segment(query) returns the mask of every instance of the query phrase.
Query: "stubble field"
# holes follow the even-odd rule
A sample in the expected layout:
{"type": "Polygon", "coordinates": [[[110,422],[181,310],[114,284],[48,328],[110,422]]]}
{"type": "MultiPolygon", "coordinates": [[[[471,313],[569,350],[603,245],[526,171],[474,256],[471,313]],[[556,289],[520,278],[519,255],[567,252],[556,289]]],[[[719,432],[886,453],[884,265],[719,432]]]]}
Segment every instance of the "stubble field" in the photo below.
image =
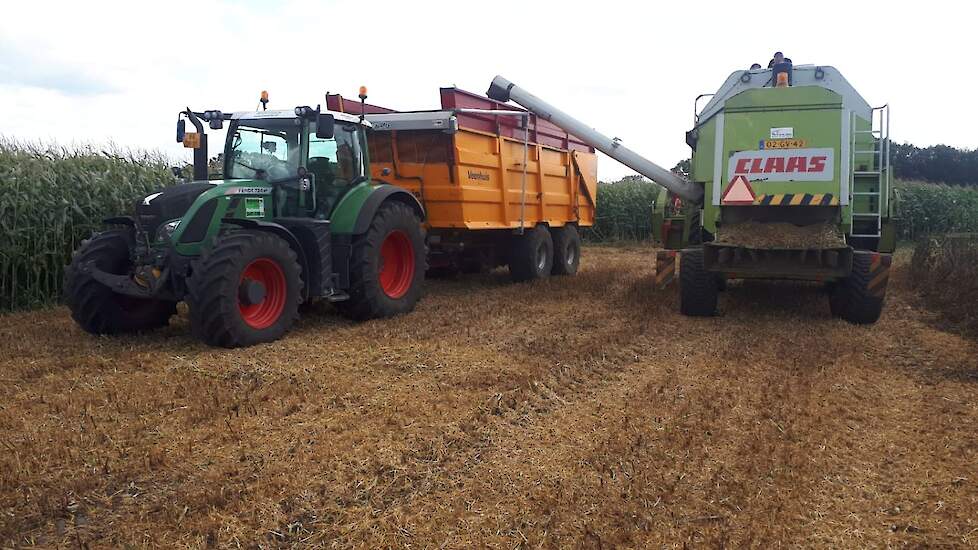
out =
{"type": "Polygon", "coordinates": [[[352,325],[324,306],[305,317],[285,339],[272,344],[232,351],[205,347],[191,338],[185,316],[158,333],[124,338],[93,338],[74,326],[64,308],[0,316],[0,540],[6,546],[286,547],[290,546],[456,548],[474,547],[764,546],[976,546],[978,536],[978,343],[941,327],[911,293],[904,258],[898,260],[883,320],[860,328],[830,317],[826,297],[814,286],[759,282],[730,285],[717,318],[693,319],[678,315],[676,289],[653,290],[653,251],[643,247],[589,247],[578,277],[512,285],[504,271],[431,282],[417,312],[395,319],[352,325]]]}

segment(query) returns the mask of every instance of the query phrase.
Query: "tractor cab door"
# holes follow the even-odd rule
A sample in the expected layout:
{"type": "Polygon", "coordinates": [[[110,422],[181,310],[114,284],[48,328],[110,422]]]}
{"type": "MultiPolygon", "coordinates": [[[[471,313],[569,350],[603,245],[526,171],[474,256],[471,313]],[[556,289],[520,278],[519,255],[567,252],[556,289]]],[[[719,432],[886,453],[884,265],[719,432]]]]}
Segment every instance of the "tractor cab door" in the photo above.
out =
{"type": "Polygon", "coordinates": [[[336,130],[333,138],[327,139],[317,137],[314,122],[309,131],[309,154],[306,166],[309,171],[314,176],[316,205],[314,216],[320,219],[328,219],[334,207],[350,188],[364,175],[363,159],[357,128],[354,124],[336,124],[336,130]]]}

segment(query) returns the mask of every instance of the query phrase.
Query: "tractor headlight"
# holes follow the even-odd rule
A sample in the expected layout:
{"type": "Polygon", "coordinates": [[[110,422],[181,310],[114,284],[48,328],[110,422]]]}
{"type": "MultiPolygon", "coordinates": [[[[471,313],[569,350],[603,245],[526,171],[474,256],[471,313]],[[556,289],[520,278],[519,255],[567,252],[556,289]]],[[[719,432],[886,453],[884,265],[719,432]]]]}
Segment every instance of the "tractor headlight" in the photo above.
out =
{"type": "Polygon", "coordinates": [[[157,232],[157,240],[164,241],[169,241],[173,234],[180,224],[180,219],[167,222],[161,225],[157,232]]]}

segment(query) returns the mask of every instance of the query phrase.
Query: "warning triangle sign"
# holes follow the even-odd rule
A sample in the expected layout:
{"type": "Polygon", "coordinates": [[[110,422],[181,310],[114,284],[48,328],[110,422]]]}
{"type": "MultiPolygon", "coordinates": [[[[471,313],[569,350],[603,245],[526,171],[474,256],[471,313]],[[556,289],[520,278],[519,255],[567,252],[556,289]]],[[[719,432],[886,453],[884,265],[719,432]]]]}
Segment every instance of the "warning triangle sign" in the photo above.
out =
{"type": "Polygon", "coordinates": [[[742,175],[737,175],[728,185],[721,198],[721,205],[752,205],[756,197],[746,177],[742,175]]]}

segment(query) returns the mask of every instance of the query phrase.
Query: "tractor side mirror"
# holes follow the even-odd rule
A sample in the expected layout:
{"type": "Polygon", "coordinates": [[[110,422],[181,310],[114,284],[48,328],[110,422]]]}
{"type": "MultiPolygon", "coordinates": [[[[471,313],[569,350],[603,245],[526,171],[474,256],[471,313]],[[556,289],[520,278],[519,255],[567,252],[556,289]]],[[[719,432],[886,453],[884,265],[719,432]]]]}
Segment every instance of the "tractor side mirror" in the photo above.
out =
{"type": "Polygon", "coordinates": [[[319,113],[317,116],[317,120],[316,137],[322,139],[331,139],[334,137],[335,127],[335,120],[332,114],[319,113]]]}
{"type": "Polygon", "coordinates": [[[186,134],[186,121],[183,119],[178,119],[176,133],[176,141],[179,143],[183,142],[184,138],[186,134]]]}

